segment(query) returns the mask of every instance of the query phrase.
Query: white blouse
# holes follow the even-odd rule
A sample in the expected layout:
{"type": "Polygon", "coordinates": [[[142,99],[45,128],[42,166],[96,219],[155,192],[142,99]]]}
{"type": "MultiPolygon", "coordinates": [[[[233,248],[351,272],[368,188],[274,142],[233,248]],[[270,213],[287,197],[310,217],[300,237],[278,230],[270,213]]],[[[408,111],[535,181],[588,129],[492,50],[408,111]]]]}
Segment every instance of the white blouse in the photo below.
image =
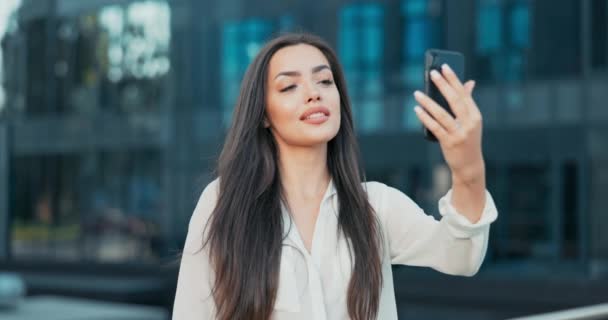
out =
{"type": "MultiPolygon", "coordinates": [[[[380,221],[384,240],[384,255],[382,261],[383,286],[381,290],[378,319],[386,320],[397,319],[397,310],[394,292],[391,264],[426,266],[447,274],[455,275],[472,276],[479,270],[486,252],[490,225],[497,217],[497,210],[490,194],[486,190],[486,201],[481,218],[477,223],[473,224],[455,210],[451,203],[451,190],[438,201],[439,209],[442,219],[438,221],[423,212],[419,206],[399,190],[377,182],[368,182],[363,184],[368,194],[368,198],[380,221]]],[[[311,252],[307,251],[297,229],[284,206],[282,211],[286,234],[281,257],[278,292],[272,320],[348,319],[346,295],[352,267],[345,239],[337,234],[337,197],[334,185],[330,182],[322,201],[313,234],[311,252]]],[[[173,320],[188,320],[213,319],[215,307],[211,293],[212,277],[207,248],[200,250],[202,242],[202,232],[216,203],[218,188],[217,178],[205,188],[191,218],[180,267],[173,313],[173,320]]]]}

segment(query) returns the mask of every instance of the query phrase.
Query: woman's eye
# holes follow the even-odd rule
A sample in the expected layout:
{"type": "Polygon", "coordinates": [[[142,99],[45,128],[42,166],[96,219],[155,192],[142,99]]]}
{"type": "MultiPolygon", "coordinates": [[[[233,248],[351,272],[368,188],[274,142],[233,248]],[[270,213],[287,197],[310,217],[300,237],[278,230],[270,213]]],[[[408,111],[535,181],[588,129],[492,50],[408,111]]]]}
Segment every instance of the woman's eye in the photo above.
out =
{"type": "Polygon", "coordinates": [[[295,85],[291,85],[289,86],[284,88],[279,91],[281,92],[285,92],[293,89],[297,86],[295,85]]]}
{"type": "Polygon", "coordinates": [[[325,79],[327,80],[323,80],[319,83],[323,83],[321,84],[328,86],[333,84],[333,81],[330,79],[325,79]]]}

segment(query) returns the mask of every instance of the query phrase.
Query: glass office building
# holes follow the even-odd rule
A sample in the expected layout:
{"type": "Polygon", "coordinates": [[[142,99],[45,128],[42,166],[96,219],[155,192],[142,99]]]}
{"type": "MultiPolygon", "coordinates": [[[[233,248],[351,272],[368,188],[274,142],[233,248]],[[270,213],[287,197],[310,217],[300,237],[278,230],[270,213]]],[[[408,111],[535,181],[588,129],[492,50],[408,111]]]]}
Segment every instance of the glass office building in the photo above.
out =
{"type": "Polygon", "coordinates": [[[599,302],[608,295],[608,242],[605,189],[608,185],[608,22],[608,1],[602,0],[423,0],[284,2],[257,1],[133,0],[21,0],[7,23],[2,43],[0,110],[0,269],[23,271],[33,293],[55,293],[170,306],[175,283],[178,256],[187,231],[189,218],[202,189],[210,181],[246,67],[266,40],[284,31],[311,31],[330,41],[344,66],[368,179],[385,182],[404,191],[430,214],[437,215],[436,201],[449,187],[449,176],[438,146],[422,139],[421,125],[413,112],[413,91],[423,87],[423,55],[428,47],[462,51],[466,57],[467,76],[477,81],[475,97],[484,117],[484,147],[488,184],[501,214],[493,227],[486,261],[478,276],[466,280],[415,268],[395,267],[395,288],[401,315],[414,317],[420,306],[449,310],[473,309],[487,318],[530,313],[599,302]],[[101,286],[85,279],[103,280],[101,286]]]}

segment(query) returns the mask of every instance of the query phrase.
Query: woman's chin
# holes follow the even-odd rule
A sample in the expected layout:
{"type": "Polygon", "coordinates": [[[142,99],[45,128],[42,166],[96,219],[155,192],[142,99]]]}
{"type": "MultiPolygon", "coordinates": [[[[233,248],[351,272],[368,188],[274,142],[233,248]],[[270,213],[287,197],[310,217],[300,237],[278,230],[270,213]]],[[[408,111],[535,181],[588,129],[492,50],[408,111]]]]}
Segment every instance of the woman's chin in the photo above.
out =
{"type": "Polygon", "coordinates": [[[289,134],[283,135],[275,133],[275,137],[277,140],[281,140],[288,145],[303,147],[312,147],[328,143],[330,141],[335,138],[339,130],[339,125],[331,124],[333,125],[322,126],[311,128],[300,128],[296,131],[291,131],[289,134]]]}
{"type": "Polygon", "coordinates": [[[301,139],[301,145],[312,146],[310,147],[325,144],[332,140],[336,135],[336,133],[331,132],[327,132],[329,133],[323,134],[308,135],[305,139],[301,139]]]}
{"type": "Polygon", "coordinates": [[[337,134],[339,129],[339,123],[337,126],[335,123],[327,122],[322,125],[314,128],[304,128],[301,131],[303,136],[309,139],[309,140],[313,140],[321,142],[327,142],[334,138],[337,134]]]}

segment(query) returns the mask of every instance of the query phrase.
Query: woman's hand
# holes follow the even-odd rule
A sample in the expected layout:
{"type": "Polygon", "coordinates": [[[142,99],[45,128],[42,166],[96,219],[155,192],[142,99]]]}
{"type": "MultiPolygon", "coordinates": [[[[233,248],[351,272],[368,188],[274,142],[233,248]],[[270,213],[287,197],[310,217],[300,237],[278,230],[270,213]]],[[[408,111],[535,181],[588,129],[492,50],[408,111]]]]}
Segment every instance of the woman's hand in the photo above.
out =
{"type": "Polygon", "coordinates": [[[453,183],[470,184],[476,182],[485,182],[485,167],[481,148],[482,130],[482,117],[480,111],[472,97],[472,92],[475,84],[473,80],[463,84],[450,67],[444,64],[441,73],[435,70],[431,71],[431,78],[445,98],[454,114],[455,118],[440,106],[432,99],[420,91],[415,92],[415,98],[422,107],[416,106],[415,110],[418,117],[426,127],[434,134],[438,141],[445,159],[452,172],[453,183]]]}
{"type": "Polygon", "coordinates": [[[454,114],[455,118],[430,98],[421,92],[415,92],[416,99],[424,109],[417,106],[415,110],[419,118],[423,123],[438,139],[445,159],[452,173],[452,188],[453,192],[451,202],[454,207],[472,223],[476,223],[481,217],[485,203],[485,166],[481,149],[482,129],[482,119],[481,114],[472,96],[474,81],[469,81],[463,85],[452,70],[447,65],[443,65],[441,74],[436,71],[431,71],[431,78],[445,98],[454,114]]]}

